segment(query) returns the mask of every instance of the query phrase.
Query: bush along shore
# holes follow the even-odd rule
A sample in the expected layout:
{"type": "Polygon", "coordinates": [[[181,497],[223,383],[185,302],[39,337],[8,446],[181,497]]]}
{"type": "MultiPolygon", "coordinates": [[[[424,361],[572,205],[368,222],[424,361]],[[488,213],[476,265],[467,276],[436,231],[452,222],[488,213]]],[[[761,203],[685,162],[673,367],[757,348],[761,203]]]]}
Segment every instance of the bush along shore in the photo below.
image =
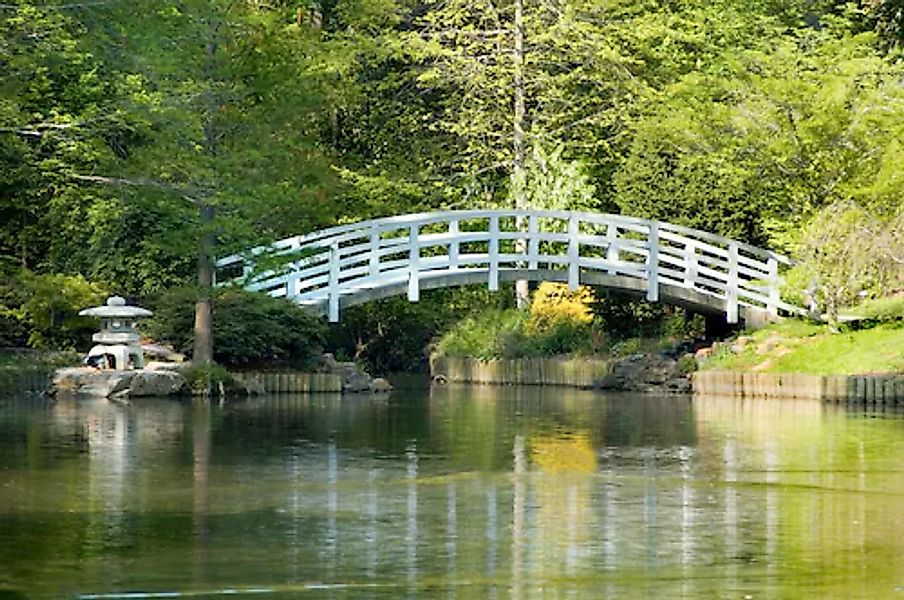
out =
{"type": "MultiPolygon", "coordinates": [[[[656,315],[655,326],[643,326],[643,319],[634,319],[646,337],[628,337],[616,327],[605,329],[606,321],[590,313],[584,292],[570,293],[558,289],[544,295],[541,287],[531,311],[487,310],[459,323],[440,338],[430,364],[434,380],[510,384],[560,385],[617,390],[656,392],[696,392],[754,397],[816,397],[841,401],[896,402],[901,393],[896,384],[904,375],[904,298],[894,297],[866,303],[847,315],[847,322],[839,326],[799,319],[787,319],[758,330],[715,341],[706,341],[699,320],[678,310],[656,315]]],[[[620,310],[643,314],[642,303],[622,303],[620,310]]]]}

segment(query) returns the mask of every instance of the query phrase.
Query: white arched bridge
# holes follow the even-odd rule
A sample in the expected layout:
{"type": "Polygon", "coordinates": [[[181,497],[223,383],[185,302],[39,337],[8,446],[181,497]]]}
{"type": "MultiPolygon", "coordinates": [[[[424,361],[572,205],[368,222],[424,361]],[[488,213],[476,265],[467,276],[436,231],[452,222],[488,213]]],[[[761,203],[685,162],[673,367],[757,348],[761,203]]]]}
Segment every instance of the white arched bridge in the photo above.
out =
{"type": "Polygon", "coordinates": [[[684,306],[702,312],[723,312],[729,324],[754,315],[761,318],[804,311],[779,300],[779,266],[791,264],[788,258],[774,252],[701,231],[666,223],[618,215],[563,211],[527,210],[471,210],[409,214],[344,225],[289,238],[217,261],[218,280],[241,284],[247,289],[285,297],[328,316],[330,322],[338,322],[341,308],[404,293],[414,303],[422,290],[487,282],[490,290],[498,289],[501,282],[520,280],[565,282],[572,290],[583,284],[642,294],[646,299],[684,306]],[[255,269],[255,262],[268,265],[265,270],[255,269]]]}

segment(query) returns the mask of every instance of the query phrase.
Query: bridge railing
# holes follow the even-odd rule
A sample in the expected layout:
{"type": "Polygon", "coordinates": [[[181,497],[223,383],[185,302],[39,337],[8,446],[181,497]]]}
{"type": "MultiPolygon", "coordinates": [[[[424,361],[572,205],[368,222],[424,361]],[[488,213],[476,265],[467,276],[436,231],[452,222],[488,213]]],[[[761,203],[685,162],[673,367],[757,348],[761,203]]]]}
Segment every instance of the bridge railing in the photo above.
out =
{"type": "Polygon", "coordinates": [[[557,271],[573,290],[591,272],[643,281],[647,300],[657,301],[663,284],[691,290],[723,301],[728,322],[737,322],[739,306],[758,307],[775,316],[781,310],[793,312],[800,310],[779,299],[779,266],[790,260],[773,252],[705,232],[666,223],[615,215],[564,211],[472,210],[403,215],[341,226],[278,241],[270,247],[252,250],[247,256],[235,255],[218,260],[217,269],[242,273],[238,280],[248,289],[290,298],[302,304],[324,308],[331,322],[339,319],[340,298],[380,287],[406,285],[409,300],[417,302],[423,280],[463,273],[484,273],[491,291],[499,288],[500,272],[557,271]],[[286,258],[283,267],[255,274],[253,260],[266,251],[286,258]]]}

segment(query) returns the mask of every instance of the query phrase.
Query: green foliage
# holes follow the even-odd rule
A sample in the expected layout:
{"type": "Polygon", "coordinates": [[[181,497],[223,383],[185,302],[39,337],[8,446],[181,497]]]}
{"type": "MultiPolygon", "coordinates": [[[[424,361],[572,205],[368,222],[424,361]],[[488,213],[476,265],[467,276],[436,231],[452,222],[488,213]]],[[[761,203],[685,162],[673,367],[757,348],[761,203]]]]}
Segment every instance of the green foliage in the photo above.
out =
{"type": "Polygon", "coordinates": [[[821,309],[825,307],[830,322],[836,327],[840,308],[854,304],[862,295],[879,296],[904,287],[904,208],[890,220],[885,220],[858,204],[849,201],[835,203],[821,210],[805,229],[799,254],[802,261],[800,269],[810,280],[811,293],[821,309]]]}
{"type": "Polygon", "coordinates": [[[13,280],[13,286],[0,285],[0,293],[3,297],[0,307],[0,322],[9,326],[0,336],[0,343],[11,346],[20,346],[24,343],[33,348],[84,351],[91,345],[91,335],[98,330],[97,320],[90,317],[81,317],[77,314],[80,310],[100,304],[106,296],[105,289],[79,275],[73,276],[58,274],[38,274],[22,271],[13,280]]]}
{"type": "Polygon", "coordinates": [[[404,371],[421,372],[427,369],[431,341],[458,320],[487,306],[511,304],[510,294],[490,293],[483,285],[456,289],[437,290],[424,292],[419,303],[409,303],[406,298],[396,297],[344,309],[340,323],[330,327],[325,346],[339,357],[362,362],[370,373],[380,375],[404,371]]]}
{"type": "MultiPolygon", "coordinates": [[[[216,362],[229,367],[243,367],[264,364],[282,363],[303,367],[321,350],[325,328],[321,322],[290,301],[269,297],[264,294],[225,288],[216,292],[213,299],[215,351],[214,358],[216,362]]],[[[154,316],[146,323],[146,332],[155,340],[172,344],[177,351],[191,355],[193,341],[194,306],[198,292],[191,288],[179,288],[164,293],[153,302],[154,316]]]]}
{"type": "Polygon", "coordinates": [[[873,299],[865,302],[856,308],[852,313],[873,322],[885,323],[899,321],[904,321],[904,295],[897,295],[899,296],[873,299]]]}
{"type": "Polygon", "coordinates": [[[223,366],[216,363],[210,363],[206,364],[191,364],[186,368],[180,369],[180,372],[186,380],[190,393],[194,396],[213,394],[216,395],[220,389],[232,389],[235,385],[235,379],[223,366]]]}

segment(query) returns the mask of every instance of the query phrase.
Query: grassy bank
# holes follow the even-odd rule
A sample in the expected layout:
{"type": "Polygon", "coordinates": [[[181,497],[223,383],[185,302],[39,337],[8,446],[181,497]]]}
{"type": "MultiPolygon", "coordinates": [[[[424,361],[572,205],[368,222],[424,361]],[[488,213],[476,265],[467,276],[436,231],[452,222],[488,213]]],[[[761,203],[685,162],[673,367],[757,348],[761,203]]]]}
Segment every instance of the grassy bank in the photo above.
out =
{"type": "Polygon", "coordinates": [[[904,373],[904,325],[901,321],[881,323],[872,327],[858,330],[849,328],[840,332],[833,332],[824,325],[789,319],[743,336],[719,346],[710,358],[702,364],[702,370],[731,370],[770,373],[802,373],[824,375],[837,374],[904,373]]]}

